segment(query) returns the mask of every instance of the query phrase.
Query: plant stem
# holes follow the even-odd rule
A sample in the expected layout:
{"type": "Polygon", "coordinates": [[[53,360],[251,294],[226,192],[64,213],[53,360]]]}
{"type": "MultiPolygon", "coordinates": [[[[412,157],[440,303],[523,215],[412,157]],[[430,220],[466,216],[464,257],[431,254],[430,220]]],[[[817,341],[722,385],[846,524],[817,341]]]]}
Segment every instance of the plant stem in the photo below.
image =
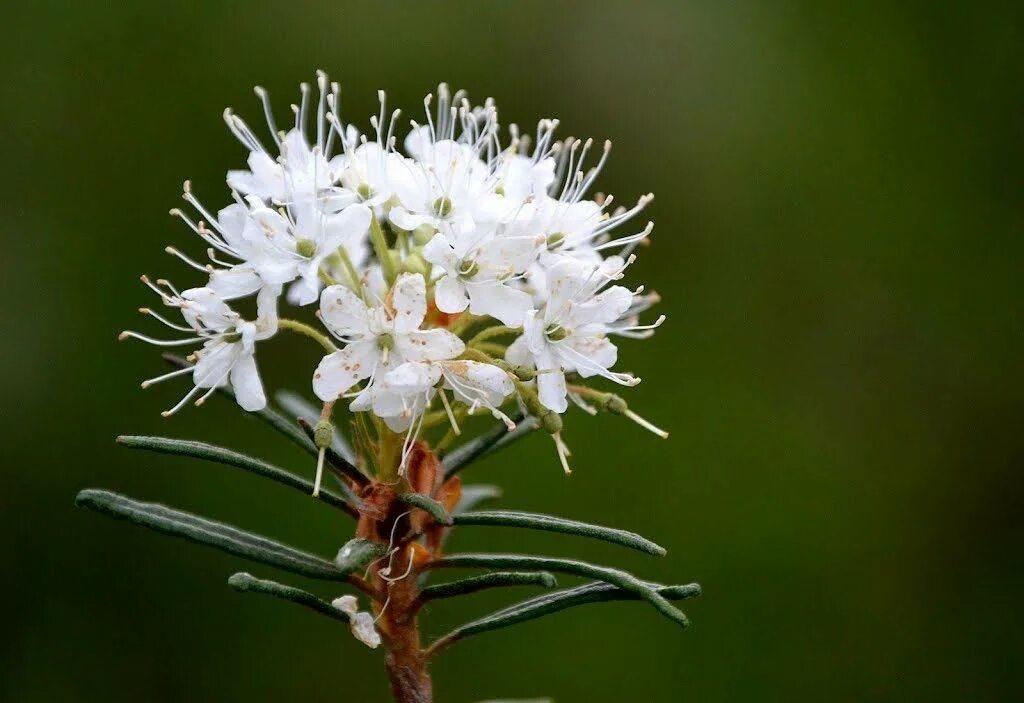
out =
{"type": "Polygon", "coordinates": [[[322,346],[328,353],[332,353],[338,350],[327,336],[308,325],[299,321],[286,318],[282,318],[277,322],[280,328],[301,334],[312,339],[322,346]]]}

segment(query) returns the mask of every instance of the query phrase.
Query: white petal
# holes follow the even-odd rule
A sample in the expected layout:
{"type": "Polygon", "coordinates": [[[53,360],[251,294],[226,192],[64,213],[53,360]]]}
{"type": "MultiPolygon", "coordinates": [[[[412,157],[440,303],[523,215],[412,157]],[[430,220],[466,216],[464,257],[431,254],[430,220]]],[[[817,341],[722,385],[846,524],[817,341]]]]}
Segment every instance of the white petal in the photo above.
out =
{"type": "Polygon", "coordinates": [[[531,307],[532,301],[528,293],[500,283],[475,284],[470,282],[467,287],[470,298],[470,308],[472,313],[479,315],[490,315],[510,327],[518,327],[522,325],[525,314],[531,307]]]}
{"type": "Polygon", "coordinates": [[[373,364],[379,354],[375,341],[354,342],[341,350],[327,355],[322,359],[313,376],[313,389],[317,396],[325,402],[334,400],[361,380],[367,378],[373,371],[373,364]]]}
{"type": "Polygon", "coordinates": [[[528,368],[534,368],[534,359],[529,347],[528,341],[525,335],[519,335],[508,347],[505,354],[505,360],[514,365],[521,366],[528,368]]]}
{"type": "Polygon", "coordinates": [[[230,373],[230,381],[237,402],[244,409],[251,412],[263,409],[266,405],[266,398],[253,354],[248,354],[241,357],[233,366],[230,373]]]}
{"type": "Polygon", "coordinates": [[[421,274],[402,273],[396,281],[392,293],[392,305],[395,313],[394,322],[394,329],[397,334],[403,333],[418,329],[426,314],[426,288],[424,279],[421,274]]]}
{"type": "Polygon", "coordinates": [[[367,612],[360,611],[350,618],[350,627],[354,637],[373,650],[381,644],[381,637],[375,627],[373,617],[367,612]]]}
{"type": "Polygon", "coordinates": [[[435,285],[435,303],[438,309],[447,313],[458,313],[465,310],[469,303],[466,286],[455,276],[448,274],[437,281],[435,285]]]}
{"type": "Polygon", "coordinates": [[[358,610],[358,603],[356,597],[351,595],[345,595],[336,598],[331,601],[331,605],[336,609],[350,616],[354,616],[358,610]]]}
{"type": "Polygon", "coordinates": [[[456,360],[443,363],[447,386],[453,390],[458,398],[468,405],[481,402],[485,407],[498,407],[504,399],[514,391],[514,386],[507,373],[491,364],[462,360],[456,360]]]}
{"type": "Polygon", "coordinates": [[[206,344],[193,370],[193,382],[196,387],[207,388],[223,385],[228,379],[228,375],[232,366],[241,350],[241,344],[228,344],[217,341],[211,341],[206,344]]]}
{"type": "Polygon", "coordinates": [[[401,393],[410,394],[418,392],[423,392],[435,385],[441,376],[441,370],[431,364],[420,362],[406,362],[388,372],[383,379],[386,385],[401,393]]]}
{"type": "Polygon", "coordinates": [[[412,231],[422,224],[432,221],[430,218],[411,213],[402,206],[395,206],[389,212],[388,216],[390,221],[397,227],[403,230],[412,231]]]}
{"type": "Polygon", "coordinates": [[[622,286],[612,286],[589,300],[570,306],[570,310],[564,319],[564,323],[571,328],[578,328],[588,324],[601,323],[610,323],[619,319],[631,306],[634,298],[632,291],[622,286]]]}
{"type": "Polygon", "coordinates": [[[586,378],[599,374],[604,370],[608,369],[617,362],[617,347],[605,337],[592,336],[579,338],[575,336],[566,340],[580,356],[573,355],[573,367],[580,376],[586,378]]]}
{"type": "Polygon", "coordinates": [[[406,361],[439,361],[453,358],[463,353],[465,345],[461,339],[447,330],[438,328],[428,330],[414,331],[404,335],[396,335],[395,340],[396,349],[406,361]]]}
{"type": "Polygon", "coordinates": [[[320,309],[322,321],[336,334],[340,336],[369,334],[369,312],[364,301],[347,287],[340,285],[331,285],[323,290],[320,297],[320,309]]]}
{"type": "Polygon", "coordinates": [[[549,352],[545,351],[537,357],[538,372],[537,381],[538,396],[542,405],[558,413],[564,413],[568,406],[565,376],[561,369],[554,361],[549,352]]]}
{"type": "Polygon", "coordinates": [[[323,232],[319,247],[320,253],[325,256],[329,255],[346,242],[357,240],[368,232],[371,216],[369,208],[360,204],[347,207],[337,214],[325,216],[323,226],[323,232]]]}
{"type": "Polygon", "coordinates": [[[457,272],[459,259],[451,243],[446,236],[439,234],[435,234],[422,249],[422,255],[425,260],[441,267],[451,274],[457,272]]]}
{"type": "Polygon", "coordinates": [[[221,297],[227,300],[248,296],[260,289],[263,281],[250,264],[241,264],[228,269],[217,269],[211,274],[209,287],[221,297]]]}

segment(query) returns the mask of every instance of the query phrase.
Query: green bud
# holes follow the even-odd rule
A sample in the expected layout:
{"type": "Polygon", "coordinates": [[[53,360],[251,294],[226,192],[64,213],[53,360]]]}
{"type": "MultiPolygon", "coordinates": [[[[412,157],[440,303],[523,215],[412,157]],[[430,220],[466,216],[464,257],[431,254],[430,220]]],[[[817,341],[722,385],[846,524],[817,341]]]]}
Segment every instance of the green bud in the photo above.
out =
{"type": "Polygon", "coordinates": [[[332,444],[334,427],[330,421],[326,420],[320,420],[314,427],[314,443],[316,447],[321,448],[329,447],[332,444]]]}
{"type": "Polygon", "coordinates": [[[435,228],[428,224],[423,224],[414,229],[411,234],[416,245],[422,246],[429,242],[437,232],[435,228]]]}
{"type": "Polygon", "coordinates": [[[546,330],[546,335],[549,340],[555,342],[565,339],[569,333],[562,327],[556,325],[546,330]]]}
{"type": "Polygon", "coordinates": [[[550,434],[555,434],[561,431],[563,427],[562,419],[560,415],[551,410],[547,410],[540,415],[541,427],[550,434]]]}
{"type": "Polygon", "coordinates": [[[374,193],[372,187],[367,183],[364,182],[359,184],[357,188],[357,193],[361,199],[366,200],[372,197],[374,193]]]}
{"type": "Polygon", "coordinates": [[[382,334],[377,337],[377,341],[378,347],[382,350],[391,351],[394,347],[394,341],[393,337],[389,334],[382,334]]]}
{"type": "Polygon", "coordinates": [[[609,393],[603,401],[603,409],[613,414],[624,415],[628,409],[628,405],[621,397],[611,393],[609,393]]]}
{"type": "Polygon", "coordinates": [[[474,260],[464,259],[458,263],[458,271],[460,278],[467,279],[471,279],[479,272],[480,268],[479,266],[474,260]]]}
{"type": "Polygon", "coordinates": [[[235,343],[240,342],[242,338],[242,334],[239,332],[233,332],[225,334],[220,338],[225,342],[228,343],[235,343]]]}
{"type": "Polygon", "coordinates": [[[296,243],[296,252],[301,256],[305,258],[311,258],[315,255],[317,247],[315,241],[310,239],[299,239],[296,243]]]}
{"type": "Polygon", "coordinates": [[[499,185],[494,189],[495,194],[502,196],[504,196],[506,192],[504,185],[499,185]]]}
{"type": "Polygon", "coordinates": [[[558,232],[550,235],[546,238],[546,246],[549,251],[553,251],[559,248],[564,243],[566,236],[564,233],[558,232]]]}
{"type": "Polygon", "coordinates": [[[445,196],[443,196],[436,199],[433,204],[434,212],[441,217],[445,217],[452,212],[453,204],[451,199],[445,196]]]}

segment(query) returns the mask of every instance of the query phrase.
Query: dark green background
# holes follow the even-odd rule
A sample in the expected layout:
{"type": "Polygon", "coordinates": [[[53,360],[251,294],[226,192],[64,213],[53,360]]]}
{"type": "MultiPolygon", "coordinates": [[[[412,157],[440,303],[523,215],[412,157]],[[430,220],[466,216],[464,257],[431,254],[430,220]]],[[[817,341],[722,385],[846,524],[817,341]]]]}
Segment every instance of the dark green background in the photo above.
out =
{"type": "MultiPolygon", "coordinates": [[[[644,253],[632,277],[662,292],[669,321],[652,343],[623,345],[623,363],[646,379],[629,397],[637,409],[673,430],[667,443],[615,419],[570,415],[566,434],[575,452],[576,474],[563,478],[549,442],[537,436],[466,475],[505,484],[507,504],[635,528],[670,547],[663,561],[566,538],[483,530],[460,537],[460,548],[525,549],[604,560],[661,580],[702,582],[706,595],[687,606],[694,626],[684,633],[638,604],[594,606],[479,638],[451,650],[434,669],[439,701],[551,695],[559,701],[1020,700],[1022,647],[1021,310],[1022,5],[925,3],[348,3],[21,3],[5,8],[0,46],[1,168],[0,349],[3,479],[0,495],[0,556],[5,582],[0,698],[12,701],[315,701],[386,700],[380,659],[330,622],[265,599],[234,594],[224,581],[242,562],[72,509],[76,489],[100,485],[220,517],[327,554],[350,529],[326,509],[226,468],[128,452],[112,444],[117,433],[160,433],[214,440],[310,472],[309,462],[222,400],[164,422],[158,415],[185,387],[139,390],[136,382],[162,368],[153,349],[114,342],[150,298],[136,279],[140,272],[190,279],[161,248],[195,241],[166,215],[187,176],[210,204],[224,201],[223,172],[244,157],[219,118],[226,104],[259,122],[252,84],[269,87],[282,112],[318,66],[342,82],[347,116],[364,119],[381,87],[411,115],[439,79],[497,99],[507,122],[559,116],[567,134],[612,138],[616,145],[601,185],[624,200],[654,190],[655,245],[644,253]]],[[[261,356],[267,384],[305,386],[317,353],[289,339],[261,356]]],[[[438,607],[425,628],[431,635],[515,596],[499,593],[438,607]]]]}

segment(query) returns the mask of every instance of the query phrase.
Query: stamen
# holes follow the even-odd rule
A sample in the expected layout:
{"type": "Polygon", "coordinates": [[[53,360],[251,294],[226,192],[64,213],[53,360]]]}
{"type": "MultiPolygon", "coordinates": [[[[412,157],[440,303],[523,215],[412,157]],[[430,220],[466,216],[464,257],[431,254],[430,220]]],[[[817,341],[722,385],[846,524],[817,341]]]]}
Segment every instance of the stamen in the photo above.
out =
{"type": "Polygon", "coordinates": [[[571,455],[571,453],[569,449],[562,439],[560,432],[552,435],[556,448],[560,463],[565,474],[568,475],[573,472],[568,463],[567,457],[571,455]]]}
{"type": "Polygon", "coordinates": [[[320,490],[322,478],[324,462],[326,447],[320,447],[318,454],[314,486],[312,493],[312,497],[318,497],[320,490]]]}
{"type": "Polygon", "coordinates": [[[639,425],[644,428],[655,434],[663,439],[667,439],[670,433],[662,429],[627,408],[623,414],[628,418],[632,420],[639,425]]]}
{"type": "Polygon", "coordinates": [[[456,436],[461,435],[461,431],[456,420],[444,389],[439,389],[439,394],[453,431],[456,436]]]}

